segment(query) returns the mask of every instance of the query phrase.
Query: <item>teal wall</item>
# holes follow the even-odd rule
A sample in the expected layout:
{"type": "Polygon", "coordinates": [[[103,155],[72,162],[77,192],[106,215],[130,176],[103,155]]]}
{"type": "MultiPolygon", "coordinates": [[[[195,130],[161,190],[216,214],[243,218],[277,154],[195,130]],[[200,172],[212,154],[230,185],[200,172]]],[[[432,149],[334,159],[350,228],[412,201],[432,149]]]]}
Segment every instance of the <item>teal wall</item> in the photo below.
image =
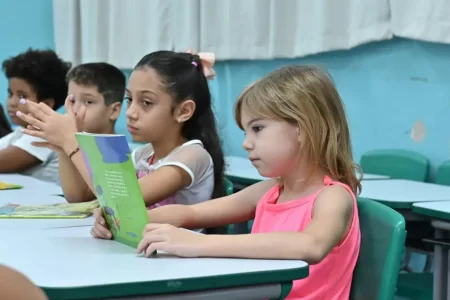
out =
{"type": "MultiPolygon", "coordinates": [[[[7,58],[25,50],[30,47],[37,48],[54,48],[52,9],[52,0],[40,0],[36,1],[30,0],[0,0],[0,62],[7,58]]],[[[7,82],[3,74],[0,77],[0,102],[3,106],[6,101],[7,93],[7,82]]]]}
{"type": "MultiPolygon", "coordinates": [[[[218,119],[224,141],[226,154],[245,155],[241,147],[243,135],[234,123],[232,112],[234,101],[241,90],[252,81],[283,65],[293,63],[313,63],[328,68],[334,79],[345,103],[353,141],[354,154],[357,160],[363,152],[376,148],[403,148],[418,151],[429,157],[434,165],[450,158],[450,61],[449,57],[450,45],[433,44],[401,39],[396,39],[389,41],[365,45],[349,51],[337,51],[294,60],[254,61],[235,61],[223,62],[216,65],[217,77],[211,84],[218,119]],[[423,120],[427,129],[427,135],[423,143],[414,143],[409,136],[410,130],[416,120],[423,120]]],[[[28,47],[54,47],[52,24],[52,11],[51,0],[14,0],[0,0],[0,35],[2,39],[0,50],[0,60],[24,50],[28,47]]],[[[6,98],[6,80],[0,76],[0,102],[4,102],[6,98]]],[[[118,125],[118,132],[125,132],[125,121],[123,116],[118,125]]]]}

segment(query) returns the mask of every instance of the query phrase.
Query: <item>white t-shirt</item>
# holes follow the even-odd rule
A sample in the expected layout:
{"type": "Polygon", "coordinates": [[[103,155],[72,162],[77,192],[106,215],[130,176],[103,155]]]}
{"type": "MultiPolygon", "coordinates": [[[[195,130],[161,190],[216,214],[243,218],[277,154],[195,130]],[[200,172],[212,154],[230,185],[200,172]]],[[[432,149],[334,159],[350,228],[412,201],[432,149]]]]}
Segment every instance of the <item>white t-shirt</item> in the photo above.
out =
{"type": "Polygon", "coordinates": [[[179,204],[190,205],[206,201],[211,199],[214,187],[214,177],[213,162],[211,157],[208,152],[204,149],[202,142],[199,140],[191,140],[178,147],[173,150],[165,157],[157,161],[150,165],[149,160],[153,154],[153,150],[150,144],[145,145],[136,149],[132,153],[132,159],[137,172],[149,173],[162,167],[171,165],[180,167],[190,175],[191,179],[191,184],[173,195],[174,203],[179,204]]]}
{"type": "Polygon", "coordinates": [[[27,152],[41,161],[42,163],[26,170],[20,173],[22,174],[34,177],[41,180],[54,183],[60,185],[58,169],[58,155],[53,151],[44,147],[36,147],[31,144],[33,142],[39,142],[44,140],[39,138],[27,135],[21,132],[21,128],[19,127],[9,134],[0,139],[0,151],[10,146],[15,146],[27,152]]]}

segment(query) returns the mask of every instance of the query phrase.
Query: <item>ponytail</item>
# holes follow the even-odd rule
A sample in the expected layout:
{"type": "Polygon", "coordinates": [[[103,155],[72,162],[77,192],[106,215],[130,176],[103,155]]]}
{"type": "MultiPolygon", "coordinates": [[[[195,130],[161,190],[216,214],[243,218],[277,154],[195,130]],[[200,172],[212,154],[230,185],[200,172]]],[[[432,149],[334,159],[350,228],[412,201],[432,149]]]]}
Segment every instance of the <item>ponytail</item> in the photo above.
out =
{"type": "Polygon", "coordinates": [[[211,197],[216,198],[221,197],[225,195],[224,181],[224,157],[218,132],[216,126],[216,122],[212,106],[211,96],[207,80],[211,76],[215,74],[211,67],[213,62],[211,57],[201,57],[197,54],[185,53],[178,53],[170,51],[157,51],[144,56],[138,63],[135,68],[148,67],[153,68],[161,78],[163,83],[168,91],[174,98],[175,104],[179,104],[188,99],[192,99],[196,103],[196,108],[191,118],[184,123],[182,129],[182,134],[187,140],[198,139],[202,142],[205,149],[210,155],[213,161],[214,175],[214,188],[211,197]]]}
{"type": "Polygon", "coordinates": [[[205,113],[201,115],[198,121],[199,125],[198,137],[197,138],[201,140],[205,149],[210,155],[212,159],[214,168],[214,187],[212,195],[213,199],[225,196],[224,175],[224,155],[222,149],[222,145],[218,134],[216,128],[216,122],[213,111],[209,108],[205,113]]]}

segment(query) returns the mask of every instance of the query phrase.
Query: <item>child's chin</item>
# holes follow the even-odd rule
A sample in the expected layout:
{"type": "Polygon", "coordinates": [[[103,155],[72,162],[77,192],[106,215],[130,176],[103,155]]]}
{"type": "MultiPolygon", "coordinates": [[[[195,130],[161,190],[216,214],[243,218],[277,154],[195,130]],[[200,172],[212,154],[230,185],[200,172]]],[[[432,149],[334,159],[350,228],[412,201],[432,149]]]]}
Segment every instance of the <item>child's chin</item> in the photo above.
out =
{"type": "Polygon", "coordinates": [[[146,143],[146,141],[141,137],[137,135],[130,134],[132,138],[133,142],[140,143],[146,143]]]}

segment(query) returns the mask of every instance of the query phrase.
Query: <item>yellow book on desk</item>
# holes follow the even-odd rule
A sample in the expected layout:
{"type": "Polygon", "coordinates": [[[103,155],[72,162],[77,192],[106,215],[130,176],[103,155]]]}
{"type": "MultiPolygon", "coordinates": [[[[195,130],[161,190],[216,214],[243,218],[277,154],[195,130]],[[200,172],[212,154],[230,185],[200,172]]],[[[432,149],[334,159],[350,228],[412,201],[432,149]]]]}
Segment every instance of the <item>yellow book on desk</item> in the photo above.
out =
{"type": "Polygon", "coordinates": [[[76,219],[85,218],[92,215],[94,209],[99,207],[98,200],[94,201],[81,203],[63,203],[47,205],[26,205],[10,204],[0,207],[0,218],[18,218],[22,219],[26,218],[33,219],[76,219]]]}
{"type": "Polygon", "coordinates": [[[22,185],[14,184],[7,183],[3,182],[0,181],[0,190],[6,190],[15,189],[19,189],[23,187],[22,185]]]}

